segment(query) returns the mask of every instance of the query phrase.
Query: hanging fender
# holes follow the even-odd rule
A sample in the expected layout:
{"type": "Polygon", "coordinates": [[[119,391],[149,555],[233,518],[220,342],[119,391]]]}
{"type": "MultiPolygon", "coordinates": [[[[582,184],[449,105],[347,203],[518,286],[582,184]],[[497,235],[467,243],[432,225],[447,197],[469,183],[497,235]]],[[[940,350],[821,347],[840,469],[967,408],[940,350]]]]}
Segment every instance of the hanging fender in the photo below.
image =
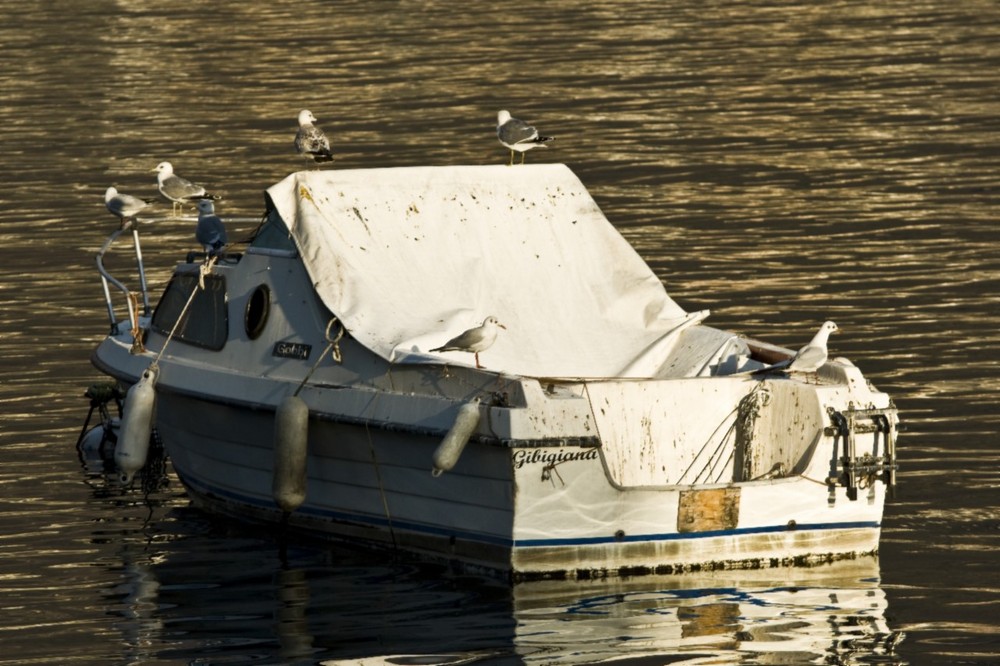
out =
{"type": "Polygon", "coordinates": [[[304,400],[296,395],[292,395],[282,400],[275,413],[274,454],[274,470],[272,482],[272,495],[277,505],[286,513],[294,512],[305,501],[307,481],[307,453],[309,409],[304,400]]]}
{"type": "Polygon", "coordinates": [[[450,471],[454,467],[480,420],[479,401],[464,404],[460,407],[454,423],[434,452],[432,475],[436,477],[446,471],[450,471]]]}
{"type": "Polygon", "coordinates": [[[130,483],[135,475],[146,463],[152,432],[156,401],[155,385],[158,374],[157,367],[151,366],[145,370],[139,381],[128,390],[124,403],[120,434],[115,449],[114,459],[119,472],[119,479],[123,485],[130,483]]]}

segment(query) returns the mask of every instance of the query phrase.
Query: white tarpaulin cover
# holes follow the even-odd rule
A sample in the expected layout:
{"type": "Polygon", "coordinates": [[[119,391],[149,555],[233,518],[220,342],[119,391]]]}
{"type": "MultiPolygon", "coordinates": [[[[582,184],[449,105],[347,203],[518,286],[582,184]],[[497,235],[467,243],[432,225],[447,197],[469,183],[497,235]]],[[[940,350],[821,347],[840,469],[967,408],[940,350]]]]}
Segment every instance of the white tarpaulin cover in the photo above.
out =
{"type": "Polygon", "coordinates": [[[269,189],[268,195],[289,229],[322,300],[358,341],[391,362],[423,362],[474,363],[472,354],[461,352],[427,352],[493,314],[505,326],[493,346],[479,355],[487,369],[535,377],[655,377],[677,340],[680,330],[703,319],[707,312],[688,315],[667,295],[659,279],[604,216],[579,179],[564,165],[427,167],[297,172],[269,189]]]}

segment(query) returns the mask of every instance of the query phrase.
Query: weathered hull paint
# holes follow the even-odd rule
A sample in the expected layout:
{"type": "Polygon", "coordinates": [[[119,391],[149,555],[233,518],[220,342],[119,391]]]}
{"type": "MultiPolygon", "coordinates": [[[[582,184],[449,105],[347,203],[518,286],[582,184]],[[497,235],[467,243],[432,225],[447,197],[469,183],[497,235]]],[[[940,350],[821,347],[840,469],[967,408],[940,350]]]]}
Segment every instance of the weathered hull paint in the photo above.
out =
{"type": "Polygon", "coordinates": [[[452,471],[435,478],[431,472],[437,438],[316,420],[310,423],[307,498],[297,511],[284,516],[268,493],[272,457],[268,412],[250,409],[235,419],[243,424],[225,439],[218,430],[201,428],[220,419],[233,420],[232,406],[205,404],[186,396],[161,397],[159,429],[175,468],[196,503],[209,510],[245,520],[286,524],[289,528],[319,536],[405,550],[509,573],[514,579],[577,578],[817,564],[877,552],[883,498],[880,485],[873,501],[848,499],[842,487],[831,505],[826,488],[801,477],[708,486],[617,487],[597,447],[520,448],[470,443],[452,471]],[[187,418],[193,408],[207,417],[197,422],[187,418]]]}

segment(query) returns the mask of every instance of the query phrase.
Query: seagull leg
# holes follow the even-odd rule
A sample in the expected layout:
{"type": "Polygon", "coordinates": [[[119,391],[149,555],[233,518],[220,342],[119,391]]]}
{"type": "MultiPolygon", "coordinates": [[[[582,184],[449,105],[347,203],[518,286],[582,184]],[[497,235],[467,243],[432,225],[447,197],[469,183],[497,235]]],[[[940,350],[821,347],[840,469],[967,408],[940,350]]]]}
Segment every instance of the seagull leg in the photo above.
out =
{"type": "Polygon", "coordinates": [[[514,151],[512,148],[510,151],[510,161],[508,166],[513,166],[514,162],[514,151]]]}
{"type": "Polygon", "coordinates": [[[526,151],[521,153],[521,162],[519,162],[523,165],[525,163],[526,151]]]}
{"type": "Polygon", "coordinates": [[[479,355],[478,352],[475,352],[474,355],[477,369],[482,369],[483,367],[480,363],[479,359],[479,355]]]}

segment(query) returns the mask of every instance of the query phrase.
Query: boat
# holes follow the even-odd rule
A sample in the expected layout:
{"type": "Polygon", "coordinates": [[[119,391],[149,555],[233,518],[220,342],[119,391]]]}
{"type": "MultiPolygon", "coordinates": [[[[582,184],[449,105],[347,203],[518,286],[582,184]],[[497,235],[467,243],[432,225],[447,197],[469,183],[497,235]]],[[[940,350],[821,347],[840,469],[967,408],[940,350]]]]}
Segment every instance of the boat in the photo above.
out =
{"type": "Polygon", "coordinates": [[[307,535],[409,552],[503,574],[515,581],[588,578],[813,564],[877,554],[884,503],[896,484],[897,409],[848,359],[834,358],[801,373],[788,366],[795,351],[706,325],[708,311],[687,312],[668,295],[661,281],[604,215],[580,179],[564,164],[313,170],[293,173],[265,190],[263,219],[248,241],[219,253],[187,252],[179,261],[152,307],[136,224],[128,222],[109,237],[97,257],[111,329],[92,354],[93,365],[120,386],[122,410],[113,430],[115,463],[124,484],[142,471],[150,441],[160,442],[193,503],[211,513],[307,535]],[[115,241],[131,231],[138,265],[138,288],[110,274],[104,261],[115,241]],[[501,324],[492,346],[452,348],[449,341],[491,317],[501,324]]]}

